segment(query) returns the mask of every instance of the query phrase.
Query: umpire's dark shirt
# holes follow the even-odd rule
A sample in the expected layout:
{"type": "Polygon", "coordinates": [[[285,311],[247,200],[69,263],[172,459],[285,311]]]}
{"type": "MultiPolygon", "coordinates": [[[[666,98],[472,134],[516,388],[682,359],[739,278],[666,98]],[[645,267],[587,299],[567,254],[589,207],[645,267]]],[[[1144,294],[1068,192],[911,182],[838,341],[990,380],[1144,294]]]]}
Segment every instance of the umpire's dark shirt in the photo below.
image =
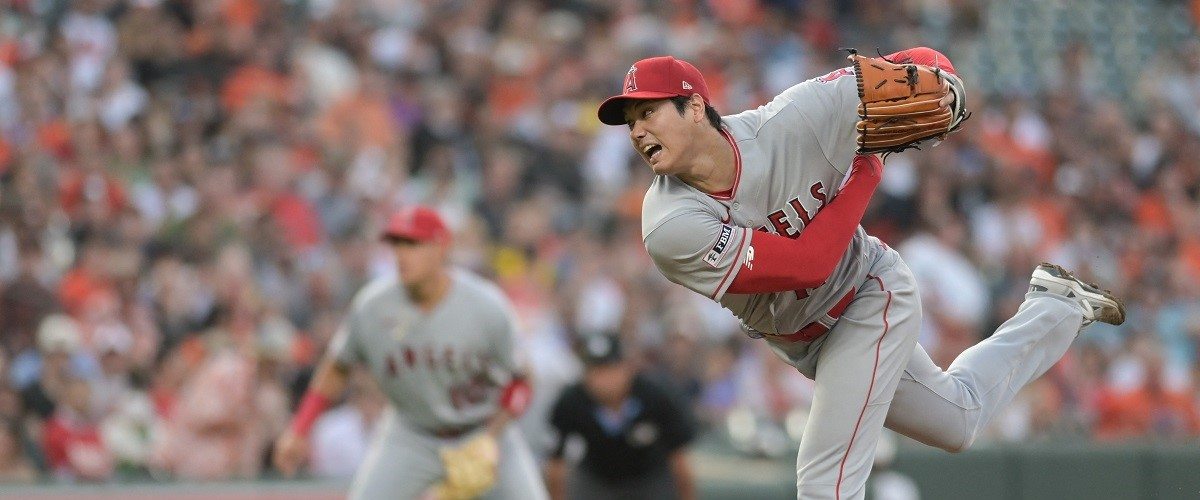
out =
{"type": "Polygon", "coordinates": [[[689,409],[684,407],[664,389],[640,374],[633,379],[630,393],[621,411],[617,412],[601,407],[586,391],[581,382],[564,389],[554,407],[551,416],[551,423],[558,432],[557,443],[553,451],[554,458],[562,458],[566,444],[572,436],[580,436],[586,443],[586,450],[579,467],[595,477],[617,483],[646,477],[651,475],[668,473],[668,456],[693,439],[696,430],[689,409]]]}

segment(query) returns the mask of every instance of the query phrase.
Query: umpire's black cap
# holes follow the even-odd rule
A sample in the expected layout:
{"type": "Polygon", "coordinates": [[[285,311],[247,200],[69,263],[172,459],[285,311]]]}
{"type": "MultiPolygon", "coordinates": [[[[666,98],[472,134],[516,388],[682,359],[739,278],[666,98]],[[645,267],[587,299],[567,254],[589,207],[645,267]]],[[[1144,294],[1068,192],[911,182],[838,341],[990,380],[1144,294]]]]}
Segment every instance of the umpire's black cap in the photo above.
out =
{"type": "Polygon", "coordinates": [[[580,337],[577,346],[577,352],[582,362],[588,366],[594,366],[618,363],[622,358],[622,350],[618,336],[611,334],[592,334],[580,337]]]}

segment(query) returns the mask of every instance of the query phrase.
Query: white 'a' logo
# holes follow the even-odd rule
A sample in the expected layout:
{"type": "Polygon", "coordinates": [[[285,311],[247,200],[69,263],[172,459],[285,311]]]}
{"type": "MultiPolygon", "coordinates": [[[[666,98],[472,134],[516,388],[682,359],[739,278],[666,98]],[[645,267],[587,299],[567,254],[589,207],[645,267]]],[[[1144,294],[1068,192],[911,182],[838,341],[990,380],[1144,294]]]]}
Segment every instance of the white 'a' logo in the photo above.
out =
{"type": "Polygon", "coordinates": [[[625,93],[629,93],[637,90],[636,77],[636,73],[637,69],[636,65],[630,67],[630,69],[627,74],[625,82],[625,93]]]}

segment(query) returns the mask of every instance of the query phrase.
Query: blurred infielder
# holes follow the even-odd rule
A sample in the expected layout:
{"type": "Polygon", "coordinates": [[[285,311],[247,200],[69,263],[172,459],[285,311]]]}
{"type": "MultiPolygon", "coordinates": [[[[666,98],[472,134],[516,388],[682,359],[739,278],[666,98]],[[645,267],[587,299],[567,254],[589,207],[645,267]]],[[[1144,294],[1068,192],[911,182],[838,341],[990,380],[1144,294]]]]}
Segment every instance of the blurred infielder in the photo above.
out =
{"type": "Polygon", "coordinates": [[[915,48],[875,59],[852,54],[853,65],[791,87],[762,107],[722,118],[712,107],[704,78],[694,66],[668,56],[639,60],[626,74],[623,93],[608,99],[598,109],[599,120],[609,125],[628,125],[633,146],[657,175],[645,196],[642,214],[644,246],[661,272],[670,280],[717,301],[740,318],[749,336],[764,338],[778,355],[817,382],[810,416],[797,457],[797,485],[800,498],[861,498],[880,433],[884,425],[919,441],[953,452],[967,449],[988,421],[1027,383],[1044,373],[1062,356],[1082,326],[1097,320],[1119,325],[1125,319],[1122,303],[1108,292],[1081,281],[1056,265],[1042,264],[1034,270],[1029,290],[1018,312],[986,340],[963,352],[946,371],[939,369],[917,342],[921,311],[914,277],[896,252],[862,230],[858,225],[883,171],[879,154],[900,151],[922,140],[943,138],[966,118],[964,93],[950,61],[933,49],[915,48]]]}
{"type": "Polygon", "coordinates": [[[437,498],[547,499],[547,494],[532,454],[516,427],[507,424],[520,414],[529,401],[530,389],[519,371],[514,352],[515,326],[508,302],[495,286],[472,274],[446,264],[450,235],[440,216],[430,208],[418,207],[400,211],[389,219],[384,238],[393,245],[400,275],[369,283],[356,295],[345,323],[321,363],[291,425],[276,445],[276,466],[288,476],[294,473],[306,456],[308,432],[319,414],[343,391],[351,364],[364,364],[392,403],[372,450],[356,474],[349,497],[357,499],[418,499],[432,487],[437,498]]]}

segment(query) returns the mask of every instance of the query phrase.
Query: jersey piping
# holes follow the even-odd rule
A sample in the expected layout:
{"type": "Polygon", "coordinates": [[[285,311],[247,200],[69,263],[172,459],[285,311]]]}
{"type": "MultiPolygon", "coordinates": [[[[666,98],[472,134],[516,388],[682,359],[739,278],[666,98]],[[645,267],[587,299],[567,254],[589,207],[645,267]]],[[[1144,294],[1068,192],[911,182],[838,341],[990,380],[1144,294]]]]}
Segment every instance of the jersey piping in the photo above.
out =
{"type": "Polygon", "coordinates": [[[736,196],[742,171],[742,164],[740,151],[736,143],[726,129],[722,128],[720,132],[733,149],[735,160],[735,176],[732,188],[729,190],[729,194],[725,195],[705,193],[712,198],[723,201],[731,200],[736,196]]]}

